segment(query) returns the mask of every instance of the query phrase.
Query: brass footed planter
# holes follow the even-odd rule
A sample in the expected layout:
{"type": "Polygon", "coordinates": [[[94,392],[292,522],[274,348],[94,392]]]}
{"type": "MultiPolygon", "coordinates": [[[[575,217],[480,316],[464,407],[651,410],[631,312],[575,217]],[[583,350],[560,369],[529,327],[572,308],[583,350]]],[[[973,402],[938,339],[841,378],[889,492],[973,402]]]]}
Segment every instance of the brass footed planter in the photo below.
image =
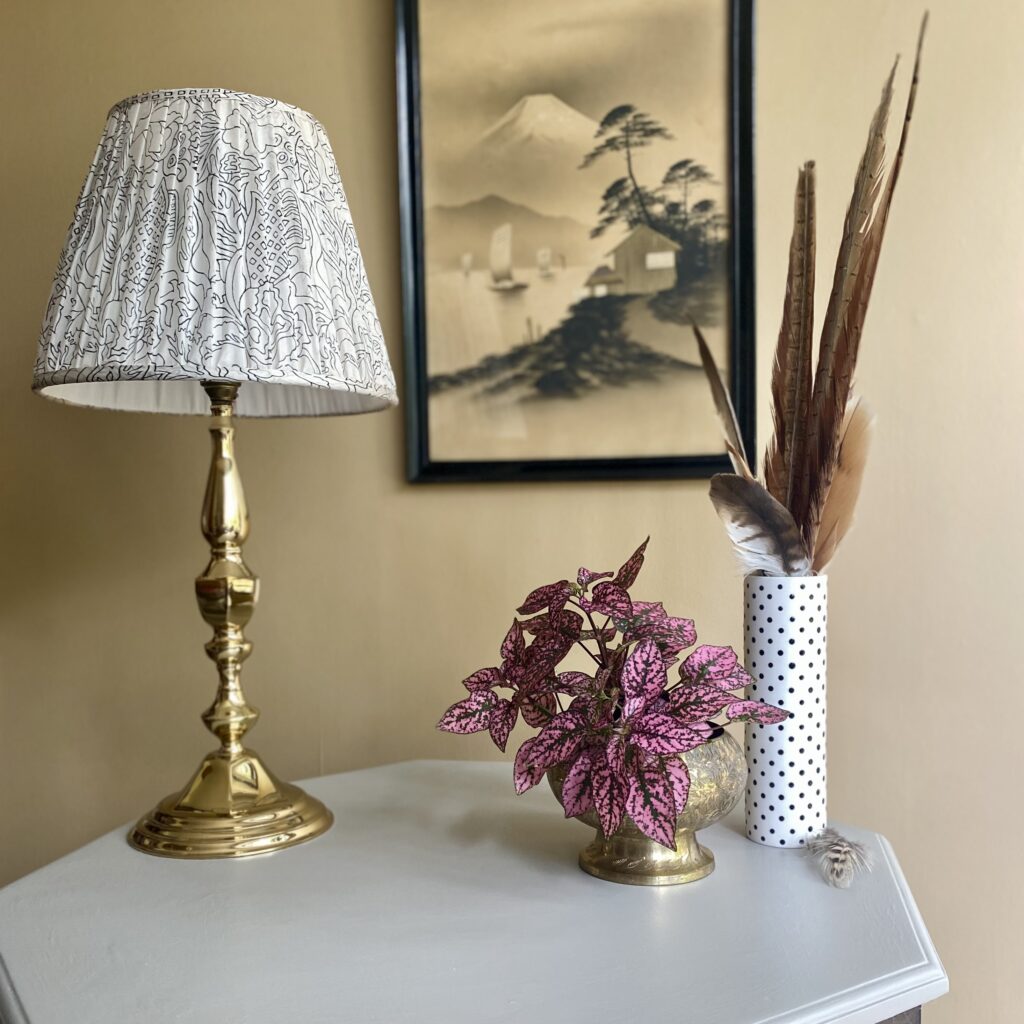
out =
{"type": "MultiPolygon", "coordinates": [[[[595,811],[579,816],[579,820],[596,829],[596,838],[579,854],[579,865],[585,872],[605,880],[632,885],[670,885],[696,881],[714,871],[714,854],[698,842],[696,833],[723,818],[737,803],[744,790],[747,772],[742,748],[729,733],[721,731],[712,740],[680,757],[687,765],[691,782],[686,808],[676,821],[676,852],[662,846],[642,833],[627,815],[611,837],[603,837],[595,811]]],[[[560,766],[547,772],[549,784],[560,803],[566,769],[560,766]]]]}

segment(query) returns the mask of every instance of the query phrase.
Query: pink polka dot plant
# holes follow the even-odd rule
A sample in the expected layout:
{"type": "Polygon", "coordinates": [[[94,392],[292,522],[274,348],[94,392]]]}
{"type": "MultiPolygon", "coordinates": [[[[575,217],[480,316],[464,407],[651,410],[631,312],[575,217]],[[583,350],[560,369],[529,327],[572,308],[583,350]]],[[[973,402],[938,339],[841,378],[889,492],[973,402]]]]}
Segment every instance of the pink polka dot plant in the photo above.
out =
{"type": "Polygon", "coordinates": [[[643,564],[647,541],[614,573],[579,568],[575,582],[563,580],[537,588],[527,596],[500,646],[500,665],[478,669],[462,681],[470,695],[449,707],[437,727],[459,735],[487,731],[502,752],[519,717],[537,732],[520,745],[514,761],[514,784],[519,794],[536,785],[550,768],[564,768],[563,804],[567,818],[595,811],[605,837],[611,837],[626,815],[650,838],[674,850],[675,821],[686,805],[690,780],[682,755],[716,736],[722,719],[777,723],[788,717],[786,711],[738,694],[752,681],[731,647],[696,644],[694,621],[669,615],[661,603],[634,600],[629,593],[643,564]],[[579,647],[593,664],[588,671],[559,671],[559,664],[579,647]]]}

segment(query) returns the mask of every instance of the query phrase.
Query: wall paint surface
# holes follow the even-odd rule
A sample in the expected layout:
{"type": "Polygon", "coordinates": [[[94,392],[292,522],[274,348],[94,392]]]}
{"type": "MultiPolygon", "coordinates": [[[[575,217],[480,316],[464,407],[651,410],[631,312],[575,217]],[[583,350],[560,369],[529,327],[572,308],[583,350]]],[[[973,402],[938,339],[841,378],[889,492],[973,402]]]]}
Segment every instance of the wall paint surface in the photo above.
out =
{"type": "MultiPolygon", "coordinates": [[[[0,351],[0,540],[6,584],[0,599],[0,883],[5,883],[129,820],[183,781],[209,743],[197,716],[214,691],[191,581],[206,559],[197,521],[209,451],[202,421],[84,411],[38,400],[28,389],[38,327],[64,234],[108,106],[125,95],[158,86],[224,86],[282,98],[321,118],[337,153],[393,360],[400,365],[401,331],[391,3],[379,0],[140,3],[12,0],[3,12],[3,244],[0,251],[5,343],[0,351]]],[[[831,816],[881,830],[894,843],[951,977],[952,994],[929,1010],[929,1022],[1019,1020],[1013,973],[1024,954],[1018,779],[1011,762],[1024,701],[1016,659],[1022,550],[1014,538],[1024,495],[1019,420],[1023,408],[1024,110],[1016,100],[1024,9],[1009,0],[935,1],[916,121],[865,335],[859,384],[880,417],[857,527],[831,570],[830,733],[831,816]]],[[[246,558],[264,580],[245,682],[263,716],[252,741],[283,777],[302,777],[413,757],[497,757],[484,739],[440,736],[432,726],[468,671],[491,661],[514,606],[532,585],[587,564],[615,566],[649,532],[653,537],[641,591],[696,619],[703,640],[739,643],[742,587],[702,482],[415,487],[405,484],[400,413],[337,420],[243,424],[238,448],[254,521],[246,558]]],[[[821,268],[831,260],[868,120],[894,51],[911,52],[920,7],[891,0],[772,1],[761,5],[758,30],[758,297],[762,396],[780,309],[796,166],[807,157],[818,161],[821,268]]],[[[817,301],[824,308],[830,274],[822,270],[817,301]]]]}

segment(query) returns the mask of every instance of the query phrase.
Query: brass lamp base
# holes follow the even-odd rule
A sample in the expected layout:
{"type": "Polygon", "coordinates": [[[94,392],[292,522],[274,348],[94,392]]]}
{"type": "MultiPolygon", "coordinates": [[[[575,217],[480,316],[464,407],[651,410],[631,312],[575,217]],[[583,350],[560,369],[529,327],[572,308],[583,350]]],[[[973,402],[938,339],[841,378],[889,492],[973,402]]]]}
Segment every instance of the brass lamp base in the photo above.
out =
{"type": "Polygon", "coordinates": [[[204,650],[217,667],[219,683],[215,698],[202,717],[207,728],[220,740],[221,747],[207,755],[185,789],[162,800],[128,835],[130,845],[143,852],[169,857],[192,859],[244,857],[284,849],[320,835],[330,827],[334,818],[322,803],[295,786],[278,780],[255,753],[242,745],[242,739],[260,715],[247,701],[240,682],[241,667],[252,649],[243,631],[253,612],[258,594],[258,580],[243,561],[242,546],[249,533],[249,517],[234,451],[233,410],[239,387],[236,382],[208,381],[202,384],[211,402],[213,451],[202,513],[202,530],[211,547],[209,562],[194,584],[202,618],[214,631],[204,650]]]}
{"type": "Polygon", "coordinates": [[[318,800],[296,786],[278,781],[254,752],[243,748],[237,755],[225,756],[220,750],[209,753],[186,788],[163,799],[151,812],[141,818],[127,838],[130,844],[138,850],[162,856],[199,859],[250,856],[287,848],[315,837],[329,829],[334,819],[330,811],[318,800]]]}

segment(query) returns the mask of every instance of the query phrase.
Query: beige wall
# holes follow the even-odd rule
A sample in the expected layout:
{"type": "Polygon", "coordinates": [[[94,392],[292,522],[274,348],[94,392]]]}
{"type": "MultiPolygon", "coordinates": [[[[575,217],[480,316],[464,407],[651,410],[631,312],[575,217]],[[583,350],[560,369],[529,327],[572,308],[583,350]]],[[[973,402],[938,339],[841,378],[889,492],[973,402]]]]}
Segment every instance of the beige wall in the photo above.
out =
{"type": "MultiPolygon", "coordinates": [[[[47,404],[28,393],[35,338],[56,258],[108,104],[151,86],[222,85],[279,97],[310,109],[324,121],[340,162],[393,359],[400,361],[400,321],[391,4],[385,0],[133,3],[7,0],[3,29],[3,200],[0,473],[4,587],[0,599],[0,882],[9,881],[126,821],[179,783],[208,744],[197,717],[213,689],[190,585],[205,556],[196,522],[208,444],[200,421],[104,414],[47,404]]],[[[1022,139],[1019,68],[1024,9],[1012,0],[936,0],[917,119],[869,322],[859,382],[880,416],[860,522],[831,573],[831,815],[882,830],[894,843],[952,978],[953,994],[928,1013],[929,1022],[1019,1022],[1015,973],[1024,954],[1018,740],[1024,701],[1017,658],[1023,562],[1017,537],[1023,496],[1019,420],[1024,407],[1022,139]]],[[[402,419],[395,413],[351,420],[245,424],[240,449],[255,526],[248,553],[266,588],[250,634],[258,647],[246,673],[252,697],[265,713],[254,740],[280,773],[295,778],[409,757],[495,757],[485,740],[444,737],[431,728],[467,670],[489,661],[513,605],[531,585],[585,562],[611,565],[649,531],[653,538],[645,590],[697,619],[707,639],[738,641],[741,587],[701,482],[411,488],[403,482],[402,419]]],[[[759,305],[761,365],[766,367],[780,306],[792,187],[799,161],[818,159],[821,251],[831,255],[868,118],[893,51],[912,47],[920,4],[883,0],[761,3],[758,45],[759,305]]]]}

